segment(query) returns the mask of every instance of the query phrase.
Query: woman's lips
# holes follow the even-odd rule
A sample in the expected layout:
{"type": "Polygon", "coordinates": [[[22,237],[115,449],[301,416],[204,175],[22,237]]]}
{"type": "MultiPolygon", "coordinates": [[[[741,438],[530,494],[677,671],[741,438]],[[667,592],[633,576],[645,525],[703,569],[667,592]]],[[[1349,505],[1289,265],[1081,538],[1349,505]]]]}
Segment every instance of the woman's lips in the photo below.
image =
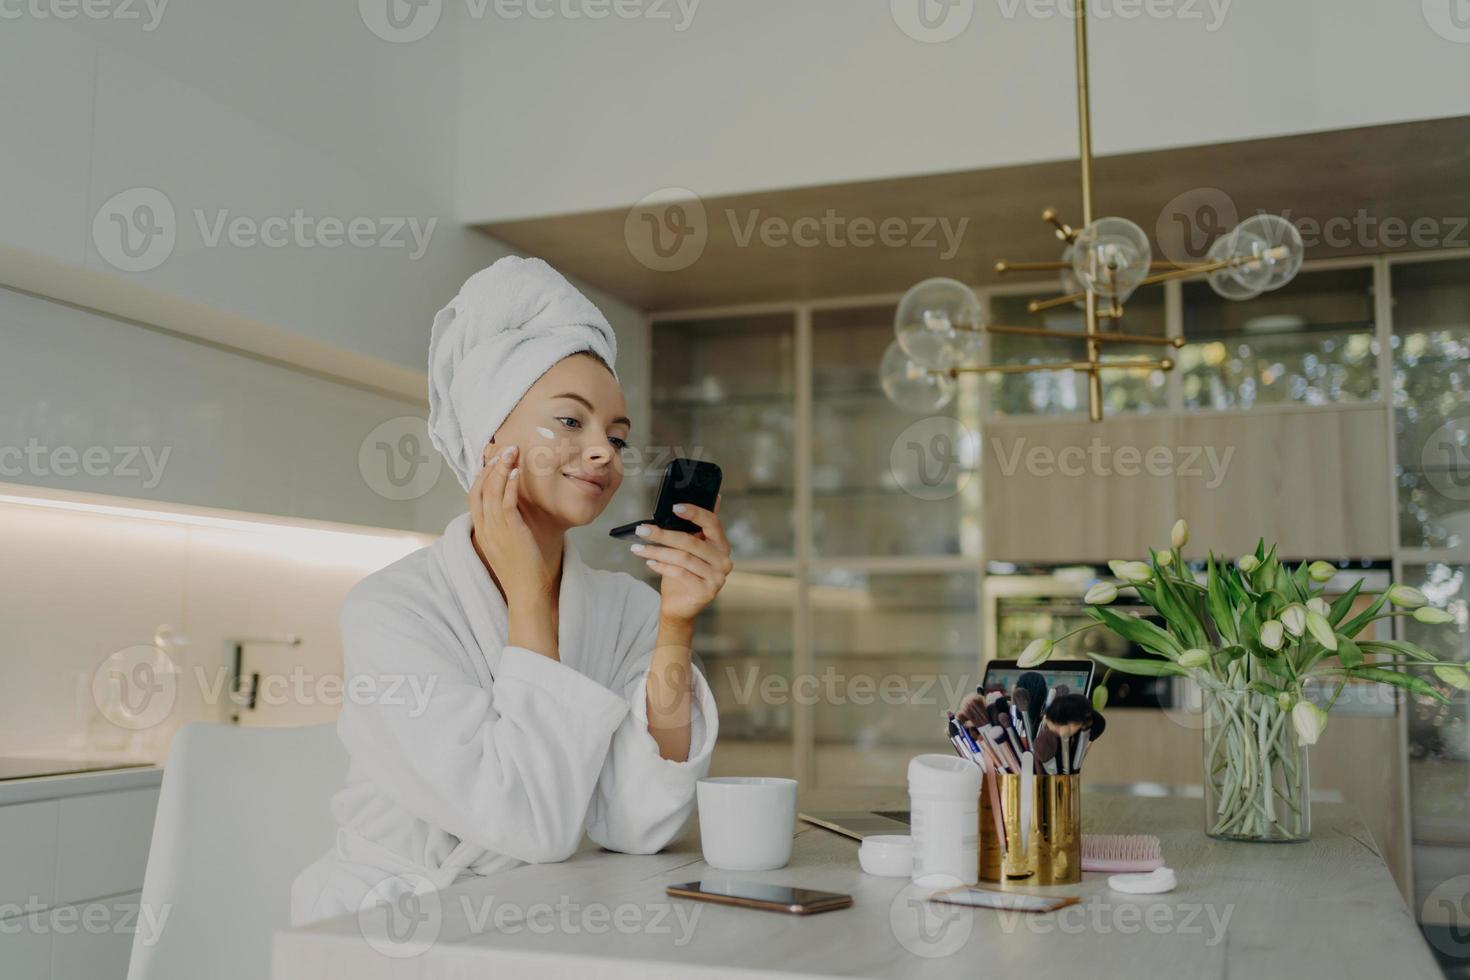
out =
{"type": "Polygon", "coordinates": [[[606,489],[607,483],[594,478],[580,476],[564,472],[565,476],[581,489],[593,496],[600,496],[606,489]]]}

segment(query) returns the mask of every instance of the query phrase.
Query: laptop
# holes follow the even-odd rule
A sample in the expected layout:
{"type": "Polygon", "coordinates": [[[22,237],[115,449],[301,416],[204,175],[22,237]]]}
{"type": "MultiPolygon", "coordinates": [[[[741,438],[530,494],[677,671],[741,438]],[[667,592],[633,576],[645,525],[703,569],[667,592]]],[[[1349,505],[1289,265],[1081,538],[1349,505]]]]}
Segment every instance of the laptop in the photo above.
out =
{"type": "MultiPolygon", "coordinates": [[[[811,813],[798,813],[798,819],[860,841],[868,836],[909,834],[910,830],[910,810],[875,810],[871,811],[819,811],[811,813]]],[[[1090,660],[1059,660],[1046,663],[1039,670],[1050,688],[1060,688],[1086,694],[1091,690],[1094,663],[1090,660]]],[[[1010,691],[1021,673],[1026,672],[1013,660],[993,660],[987,663],[982,689],[1010,691]]]]}

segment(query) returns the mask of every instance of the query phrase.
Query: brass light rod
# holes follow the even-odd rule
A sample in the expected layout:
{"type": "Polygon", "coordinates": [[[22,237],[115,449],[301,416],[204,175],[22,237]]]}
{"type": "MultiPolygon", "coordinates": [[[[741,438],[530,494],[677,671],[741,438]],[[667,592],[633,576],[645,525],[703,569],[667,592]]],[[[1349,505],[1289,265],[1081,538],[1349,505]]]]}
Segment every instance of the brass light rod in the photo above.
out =
{"type": "MultiPolygon", "coordinates": [[[[1003,260],[996,262],[994,269],[997,274],[1006,274],[1012,272],[1039,271],[1059,271],[1071,268],[1071,263],[1060,261],[1041,261],[1019,262],[1003,260]]],[[[1187,269],[1196,269],[1206,263],[1179,263],[1156,259],[1151,262],[1150,268],[1160,270],[1187,269]]]]}
{"type": "MultiPolygon", "coordinates": [[[[1078,332],[1061,330],[992,324],[985,327],[986,331],[1001,334],[1073,340],[1088,340],[1087,336],[1078,332]]],[[[1173,338],[1108,332],[1101,332],[1093,339],[1100,343],[1124,343],[1169,346],[1176,348],[1182,348],[1186,342],[1184,337],[1173,338]]]]}
{"type": "Polygon", "coordinates": [[[965,366],[954,368],[949,371],[951,376],[962,374],[1017,374],[1067,370],[1087,372],[1091,375],[1101,370],[1130,370],[1147,369],[1169,371],[1175,367],[1174,361],[1166,358],[1161,360],[1143,359],[1125,359],[1096,362],[1089,361],[1049,362],[1034,364],[1016,364],[965,366]]]}

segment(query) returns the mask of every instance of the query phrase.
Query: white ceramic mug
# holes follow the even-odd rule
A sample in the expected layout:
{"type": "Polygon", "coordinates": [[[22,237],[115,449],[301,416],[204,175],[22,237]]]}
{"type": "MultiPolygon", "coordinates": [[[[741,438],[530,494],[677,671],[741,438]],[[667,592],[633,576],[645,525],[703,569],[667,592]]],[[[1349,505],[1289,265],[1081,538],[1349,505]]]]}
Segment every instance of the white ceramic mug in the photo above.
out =
{"type": "Polygon", "coordinates": [[[791,779],[763,777],[718,777],[698,780],[696,790],[702,851],[706,863],[716,869],[734,871],[772,870],[786,865],[790,857],[795,829],[797,782],[791,779]]]}

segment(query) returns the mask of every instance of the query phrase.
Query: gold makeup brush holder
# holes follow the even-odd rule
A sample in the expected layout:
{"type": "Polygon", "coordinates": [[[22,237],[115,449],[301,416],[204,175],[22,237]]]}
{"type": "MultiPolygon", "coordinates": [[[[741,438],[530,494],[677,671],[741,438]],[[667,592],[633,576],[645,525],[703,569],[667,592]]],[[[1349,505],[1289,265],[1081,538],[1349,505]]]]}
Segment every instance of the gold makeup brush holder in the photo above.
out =
{"type": "Polygon", "coordinates": [[[1005,838],[1012,846],[1004,848],[998,837],[989,788],[982,783],[978,812],[979,877],[983,881],[1011,881],[1033,885],[1071,884],[1081,881],[1081,803],[1079,774],[1034,777],[1034,796],[1025,848],[1021,846],[1022,834],[1021,775],[1002,774],[987,777],[996,780],[1005,838]]]}

